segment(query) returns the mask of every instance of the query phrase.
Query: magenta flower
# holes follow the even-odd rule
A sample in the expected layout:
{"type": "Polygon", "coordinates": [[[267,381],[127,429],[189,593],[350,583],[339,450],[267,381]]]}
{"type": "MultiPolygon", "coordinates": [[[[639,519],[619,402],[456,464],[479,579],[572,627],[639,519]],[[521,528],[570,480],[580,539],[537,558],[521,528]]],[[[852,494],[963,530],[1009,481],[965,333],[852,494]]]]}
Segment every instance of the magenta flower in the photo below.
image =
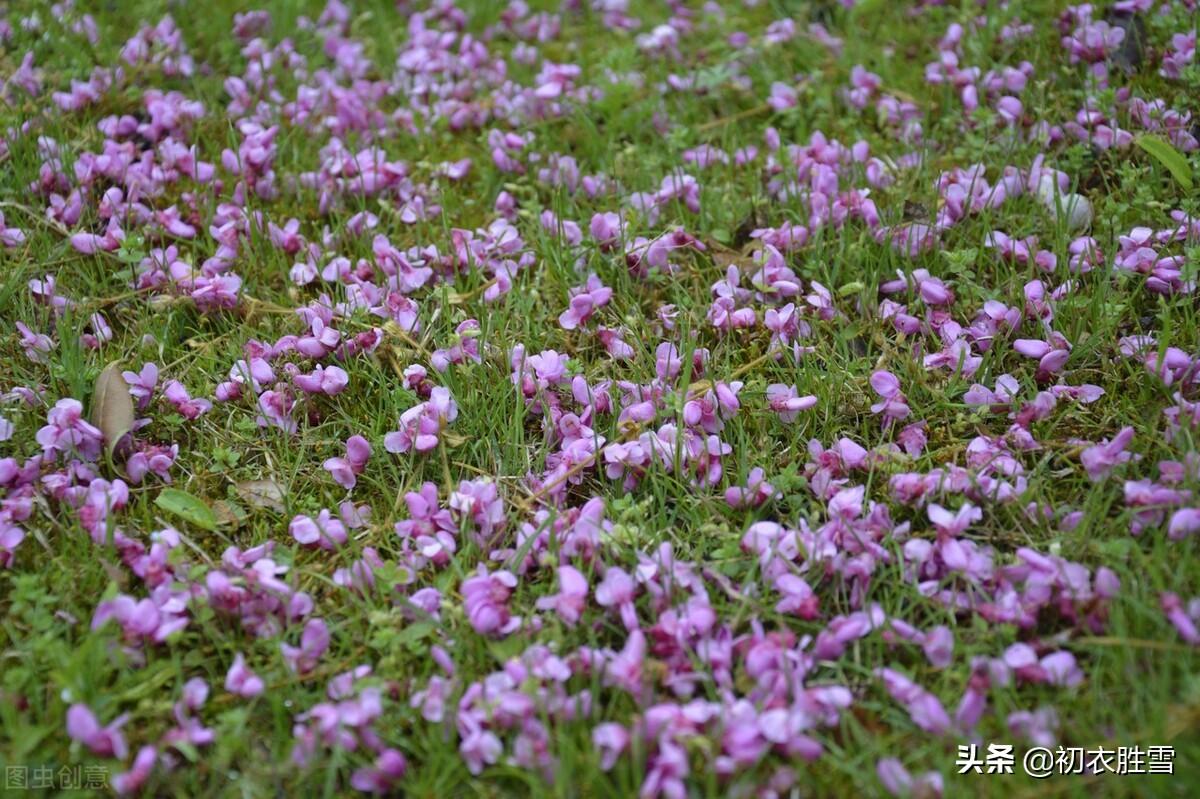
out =
{"type": "Polygon", "coordinates": [[[1163,611],[1182,639],[1190,645],[1200,647],[1200,630],[1198,626],[1200,622],[1200,598],[1191,600],[1185,607],[1181,599],[1175,593],[1165,592],[1160,595],[1160,603],[1163,611]]]}
{"type": "Polygon", "coordinates": [[[308,547],[317,547],[331,552],[346,542],[347,532],[343,522],[338,518],[333,516],[328,509],[322,509],[316,519],[303,515],[294,516],[289,525],[289,532],[298,543],[308,547]]]}
{"type": "Polygon", "coordinates": [[[605,571],[603,580],[595,587],[595,600],[600,606],[617,610],[626,629],[630,631],[638,629],[639,624],[634,603],[637,585],[629,574],[617,566],[609,566],[605,571]]]}
{"type": "Polygon", "coordinates": [[[765,391],[769,409],[778,414],[780,421],[786,424],[794,421],[801,411],[814,407],[817,403],[817,399],[814,395],[799,396],[795,387],[782,384],[770,384],[765,391]]]}
{"type": "Polygon", "coordinates": [[[159,373],[157,365],[153,363],[145,363],[140,372],[124,371],[123,378],[128,385],[130,394],[135,398],[139,410],[145,409],[153,397],[157,384],[159,373]]]}
{"type": "Polygon", "coordinates": [[[397,783],[404,775],[407,769],[407,761],[401,752],[392,748],[386,748],[376,758],[372,766],[356,769],[351,778],[351,785],[358,791],[382,795],[394,792],[397,783]]]}
{"type": "Polygon", "coordinates": [[[627,729],[619,723],[607,722],[597,725],[592,732],[592,742],[600,756],[600,766],[603,771],[610,771],[621,755],[628,747],[630,740],[630,735],[627,729]]]}
{"type": "Polygon", "coordinates": [[[246,665],[244,656],[240,651],[236,656],[229,670],[224,684],[226,690],[244,698],[250,698],[260,695],[265,688],[263,680],[258,676],[246,665]]]}
{"type": "Polygon", "coordinates": [[[554,610],[567,625],[573,627],[578,622],[586,605],[589,588],[586,577],[572,566],[566,565],[558,568],[559,593],[538,599],[537,606],[539,610],[554,610]]]}
{"type": "Polygon", "coordinates": [[[184,385],[175,379],[164,385],[163,396],[175,409],[180,415],[189,420],[194,420],[211,409],[211,402],[205,399],[192,399],[184,385]]]}
{"type": "Polygon", "coordinates": [[[900,673],[888,668],[875,669],[876,676],[883,680],[885,686],[894,699],[905,707],[915,725],[925,732],[936,735],[945,734],[951,730],[952,724],[941,702],[933,695],[900,673]]]}
{"type": "Polygon", "coordinates": [[[309,394],[322,394],[333,396],[343,392],[349,383],[349,377],[345,370],[337,366],[327,366],[317,365],[312,373],[304,374],[298,374],[294,376],[293,380],[297,387],[309,394]]]}
{"type": "Polygon", "coordinates": [[[944,786],[943,779],[940,773],[933,771],[914,777],[907,771],[898,758],[886,758],[878,761],[876,769],[880,781],[888,792],[894,797],[909,797],[925,799],[939,799],[943,794],[944,786]]]}
{"type": "Polygon", "coordinates": [[[734,509],[745,507],[756,508],[773,499],[782,496],[765,478],[765,471],[759,467],[754,467],[749,474],[746,487],[734,486],[726,490],[724,497],[727,504],[734,509]]]}
{"type": "Polygon", "coordinates": [[[179,444],[173,444],[169,446],[145,444],[138,442],[138,449],[129,456],[126,462],[126,471],[131,483],[140,484],[148,474],[152,473],[165,483],[171,483],[172,479],[169,470],[174,464],[179,452],[179,444]]]}
{"type": "Polygon", "coordinates": [[[430,399],[411,408],[401,415],[398,430],[387,434],[385,438],[385,448],[389,452],[398,454],[414,450],[418,452],[426,452],[436,447],[439,441],[438,437],[445,426],[457,419],[458,407],[448,389],[439,386],[432,389],[430,399]]]}
{"type": "Polygon", "coordinates": [[[94,462],[99,458],[103,441],[103,433],[83,418],[83,406],[79,401],[72,399],[60,399],[48,413],[47,417],[48,425],[41,427],[36,435],[37,443],[42,446],[43,456],[53,460],[57,452],[69,457],[77,457],[94,462]]]}
{"type": "Polygon", "coordinates": [[[330,472],[335,482],[348,490],[353,489],[357,481],[357,476],[362,473],[371,454],[371,448],[366,439],[359,435],[353,435],[346,442],[346,456],[330,458],[324,461],[323,468],[330,472]]]}
{"type": "Polygon", "coordinates": [[[928,516],[940,535],[945,536],[956,537],[964,533],[971,524],[982,519],[982,511],[966,500],[956,512],[952,512],[936,503],[931,503],[927,509],[928,516]]]}
{"type": "Polygon", "coordinates": [[[67,732],[71,739],[84,745],[94,754],[100,757],[123,759],[127,756],[127,745],[120,729],[128,721],[128,715],[121,715],[103,728],[89,707],[81,703],[75,703],[68,709],[66,722],[67,732]]]}
{"type": "Polygon", "coordinates": [[[121,796],[139,793],[151,775],[158,759],[158,753],[154,746],[147,745],[140,748],[129,771],[113,774],[112,779],[112,785],[115,792],[121,796]]]}
{"type": "Polygon", "coordinates": [[[882,370],[873,373],[870,378],[870,383],[874,391],[880,396],[881,400],[870,407],[873,414],[882,414],[885,425],[908,417],[910,410],[905,397],[901,391],[899,379],[890,372],[882,370]]]}
{"type": "MultiPolygon", "coordinates": [[[[25,538],[25,534],[21,527],[0,518],[0,568],[10,568],[14,561],[16,549],[25,538]]],[[[0,472],[4,467],[0,466],[0,472]]]]}
{"type": "Polygon", "coordinates": [[[282,655],[289,670],[300,675],[307,674],[313,670],[331,643],[328,629],[323,619],[313,618],[307,622],[302,632],[300,647],[295,647],[285,643],[280,646],[282,655]]]}
{"type": "Polygon", "coordinates": [[[295,400],[290,391],[267,390],[258,397],[258,404],[261,414],[257,420],[260,427],[265,427],[269,424],[277,427],[289,434],[294,434],[298,429],[298,424],[291,414],[295,406],[295,400]]]}
{"type": "Polygon", "coordinates": [[[1050,342],[1034,339],[1018,339],[1013,342],[1014,349],[1021,355],[1038,360],[1037,379],[1046,380],[1063,370],[1070,356],[1070,344],[1061,334],[1052,333],[1050,342]]]}
{"type": "Polygon", "coordinates": [[[1134,454],[1125,451],[1134,436],[1134,429],[1128,426],[1123,428],[1111,441],[1105,441],[1087,448],[1081,452],[1080,459],[1090,479],[1094,482],[1098,482],[1108,475],[1117,465],[1128,462],[1135,458],[1134,454]]]}
{"type": "Polygon", "coordinates": [[[587,323],[596,311],[608,304],[612,296],[612,289],[604,286],[600,280],[595,274],[591,274],[584,285],[572,290],[568,308],[559,317],[559,325],[566,330],[573,330],[587,323]]]}
{"type": "Polygon", "coordinates": [[[776,612],[794,615],[800,618],[810,620],[817,618],[819,614],[819,600],[805,580],[799,576],[790,572],[783,572],[774,579],[774,588],[784,596],[775,606],[776,612]]]}
{"type": "Polygon", "coordinates": [[[465,579],[461,587],[465,612],[472,627],[481,635],[506,636],[521,627],[521,618],[512,615],[507,605],[508,600],[517,584],[516,576],[507,571],[499,571],[489,574],[484,565],[480,564],[476,575],[465,579]]]}

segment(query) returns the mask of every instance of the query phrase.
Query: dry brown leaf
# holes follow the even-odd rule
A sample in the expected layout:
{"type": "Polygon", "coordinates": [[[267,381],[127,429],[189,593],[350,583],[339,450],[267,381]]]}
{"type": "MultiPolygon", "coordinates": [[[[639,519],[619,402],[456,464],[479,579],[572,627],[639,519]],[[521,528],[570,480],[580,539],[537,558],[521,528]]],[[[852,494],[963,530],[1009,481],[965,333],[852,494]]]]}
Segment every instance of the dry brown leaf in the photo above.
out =
{"type": "Polygon", "coordinates": [[[132,430],[135,419],[134,406],[121,370],[119,364],[114,363],[107,366],[97,378],[92,399],[91,418],[92,424],[102,432],[107,453],[111,455],[120,440],[132,430]]]}
{"type": "Polygon", "coordinates": [[[284,492],[280,486],[271,479],[266,480],[244,481],[236,484],[237,493],[251,506],[269,509],[279,513],[284,513],[286,509],[284,502],[284,492]]]}

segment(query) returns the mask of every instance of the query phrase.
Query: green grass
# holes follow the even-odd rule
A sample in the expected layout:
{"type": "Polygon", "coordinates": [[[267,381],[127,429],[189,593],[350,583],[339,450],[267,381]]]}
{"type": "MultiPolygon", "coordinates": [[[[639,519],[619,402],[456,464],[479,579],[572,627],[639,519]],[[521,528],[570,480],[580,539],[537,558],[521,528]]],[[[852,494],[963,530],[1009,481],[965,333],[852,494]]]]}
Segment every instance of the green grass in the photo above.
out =
{"type": "MultiPolygon", "coordinates": [[[[403,494],[431,480],[446,494],[459,480],[488,475],[500,484],[512,532],[527,519],[525,476],[542,473],[549,452],[541,422],[512,390],[507,353],[514,344],[566,352],[588,380],[652,380],[658,305],[676,305],[681,351],[710,348],[709,378],[741,373],[743,409],[721,436],[732,448],[721,489],[697,491],[684,479],[654,469],[630,496],[595,471],[570,491],[572,504],[602,494],[616,528],[605,546],[607,562],[624,564],[668,541],[677,555],[759,590],[734,597],[708,586],[718,617],[740,635],[755,617],[766,627],[815,636],[833,616],[855,610],[843,584],[815,581],[823,618],[809,623],[774,612],[776,597],[737,542],[753,520],[822,523],[825,509],[802,477],[808,440],[884,445],[867,377],[881,367],[897,373],[917,419],[929,420],[929,448],[916,462],[854,475],[882,502],[890,473],[958,463],[971,437],[1005,432],[1007,418],[973,411],[960,400],[967,386],[1011,372],[1033,398],[1033,364],[999,343],[972,380],[922,368],[874,311],[877,287],[901,269],[926,268],[955,288],[960,322],[989,298],[1020,307],[1027,280],[1063,281],[999,259],[982,247],[988,231],[1037,236],[1065,262],[1070,236],[1027,197],[971,217],[944,235],[941,250],[909,260],[874,240],[859,223],[821,231],[788,261],[799,276],[833,289],[842,318],[813,324],[813,354],[798,362],[764,360],[765,330],[718,336],[705,320],[712,283],[723,277],[722,246],[741,247],[743,230],[808,219],[803,202],[771,199],[757,169],[717,166],[693,173],[702,185],[700,214],[672,206],[645,236],[680,225],[709,242],[708,252],[677,256],[678,272],[633,278],[619,255],[572,250],[543,232],[536,218],[544,207],[586,226],[593,213],[616,209],[616,198],[575,195],[493,169],[484,131],[453,132],[440,123],[428,135],[388,137],[378,144],[427,182],[440,162],[472,157],[470,178],[441,186],[442,217],[407,227],[375,200],[320,215],[315,194],[304,189],[248,204],[280,224],[294,215],[311,239],[366,207],[397,246],[450,246],[450,229],[486,226],[496,192],[506,187],[522,204],[519,226],[539,259],[501,303],[481,301],[486,276],[474,272],[420,293],[421,347],[390,338],[376,357],[346,360],[351,391],[313,401],[296,437],[256,425],[251,401],[221,404],[192,424],[158,406],[142,438],[180,445],[174,484],[218,509],[223,523],[211,532],[171,516],[155,503],[157,480],[133,487],[119,527],[140,537],[173,524],[186,540],[179,552],[201,575],[227,547],[279,541],[276,555],[329,624],[333,643],[315,673],[297,679],[284,668],[277,638],[253,640],[233,622],[198,604],[185,631],[135,663],[121,650],[116,626],[90,631],[94,607],[104,597],[145,591],[112,550],[95,546],[68,509],[39,499],[12,569],[0,571],[0,756],[3,765],[100,763],[65,734],[65,708],[86,701],[104,723],[125,712],[131,749],[162,737],[186,680],[202,676],[213,689],[201,717],[218,735],[208,748],[180,752],[178,769],[154,772],[147,795],[216,796],[345,794],[362,753],[321,752],[307,770],[291,764],[293,716],[324,698],[327,678],[367,662],[389,697],[378,730],[410,760],[402,790],[414,796],[627,796],[644,778],[644,758],[627,756],[602,772],[589,735],[597,720],[629,721],[644,708],[595,680],[592,719],[551,724],[554,779],[504,764],[472,777],[459,755],[453,722],[427,724],[407,701],[437,670],[428,649],[439,641],[453,654],[461,682],[481,678],[537,641],[567,654],[582,645],[620,648],[626,635],[614,617],[595,613],[573,630],[547,615],[544,629],[493,642],[474,633],[461,611],[457,588],[486,554],[465,535],[449,568],[422,576],[445,594],[441,625],[415,625],[384,591],[360,598],[331,582],[368,544],[393,559],[403,494]],[[458,399],[457,443],[425,456],[387,454],[381,442],[414,402],[387,353],[402,367],[452,342],[456,324],[473,316],[483,327],[484,362],[432,375],[458,399]],[[371,506],[371,524],[336,553],[300,549],[286,533],[291,516],[335,507],[346,495],[320,466],[354,433],[368,437],[375,452],[352,497],[371,506]],[[609,361],[595,337],[554,322],[588,270],[615,290],[600,322],[627,326],[636,355],[627,365],[609,361]],[[785,497],[759,511],[731,511],[720,496],[759,465],[785,497]],[[790,426],[763,409],[765,387],[775,382],[794,384],[820,401],[790,426]],[[221,686],[237,651],[269,684],[255,700],[234,699],[221,686]],[[280,484],[286,512],[253,507],[237,492],[238,483],[263,478],[280,484]]],[[[1045,449],[1023,455],[1029,489],[1022,502],[988,504],[969,537],[993,547],[1000,566],[1022,545],[1118,573],[1122,586],[1101,636],[1045,615],[1035,631],[985,623],[921,596],[894,563],[877,566],[863,599],[924,629],[947,623],[955,632],[954,663],[936,672],[913,645],[891,646],[874,633],[813,671],[809,683],[847,685],[857,699],[837,726],[818,733],[827,753],[813,764],[797,763],[799,796],[880,795],[876,760],[898,756],[913,773],[941,770],[949,795],[1189,796],[1200,775],[1200,654],[1183,644],[1159,608],[1159,592],[1200,595],[1196,541],[1170,541],[1161,526],[1131,538],[1120,478],[1156,477],[1155,462],[1195,453],[1191,439],[1166,442],[1162,412],[1174,392],[1116,350],[1119,337],[1154,331],[1162,345],[1200,352],[1200,322],[1194,295],[1156,296],[1131,278],[1097,269],[1056,306],[1056,327],[1075,344],[1067,382],[1099,384],[1107,394],[1091,406],[1064,402],[1032,430],[1045,449]],[[871,674],[874,667],[895,665],[954,709],[970,675],[970,661],[1031,638],[1053,640],[1076,655],[1087,677],[1076,690],[1026,684],[992,691],[978,734],[983,742],[1020,742],[1004,728],[1009,712],[1053,705],[1060,717],[1059,744],[1085,747],[1170,744],[1177,748],[1176,777],[1027,778],[954,775],[955,737],[925,736],[871,674]],[[1087,481],[1071,439],[1107,439],[1130,424],[1141,460],[1099,484],[1087,481]],[[1022,512],[1028,501],[1085,511],[1083,522],[1069,534],[1022,512]]],[[[921,74],[947,24],[977,13],[972,4],[903,17],[888,5],[779,2],[730,7],[695,33],[680,63],[648,58],[629,36],[604,31],[593,12],[570,17],[540,56],[583,66],[583,82],[600,83],[603,69],[644,74],[645,86],[616,85],[596,103],[530,126],[536,151],[572,153],[585,173],[605,173],[627,192],[654,189],[690,146],[760,146],[768,123],[788,142],[805,143],[813,131],[893,157],[907,151],[870,112],[854,113],[838,98],[852,65],[862,63],[924,110],[924,164],[872,196],[888,224],[900,221],[906,203],[935,208],[938,171],[982,162],[993,182],[1005,164],[1027,167],[1040,148],[1002,135],[987,111],[963,134],[956,98],[921,74]],[[724,41],[733,29],[759,36],[771,19],[822,20],[846,45],[839,58],[804,37],[746,58],[724,41]],[[799,107],[780,115],[758,108],[771,84],[805,74],[799,107]],[[697,70],[714,84],[707,94],[655,93],[656,83],[697,70]],[[727,79],[733,62],[753,84],[747,91],[727,79]],[[674,126],[663,136],[649,122],[657,112],[674,126]]],[[[22,460],[40,451],[33,437],[57,398],[89,399],[95,377],[110,360],[135,370],[150,360],[196,395],[209,398],[250,339],[269,342],[302,329],[291,310],[317,296],[287,280],[292,261],[263,239],[245,246],[237,265],[247,300],[236,311],[202,315],[188,302],[160,302],[129,294],[129,267],[113,256],[80,256],[43,218],[41,201],[26,189],[41,165],[34,136],[22,136],[0,166],[0,210],[29,236],[25,246],[0,251],[0,388],[40,386],[44,406],[0,405],[18,432],[0,451],[22,460]],[[24,285],[46,274],[80,305],[55,323],[24,285]],[[15,322],[57,334],[49,365],[33,364],[21,353],[15,322]],[[98,353],[77,344],[90,313],[101,308],[116,334],[98,353]]],[[[61,144],[65,164],[104,141],[94,123],[112,113],[138,113],[147,87],[174,88],[207,106],[194,138],[208,162],[239,140],[224,109],[223,77],[244,67],[229,25],[236,4],[222,0],[197,7],[155,2],[84,4],[100,24],[100,43],[87,47],[40,4],[13,4],[10,22],[39,6],[44,32],[20,31],[0,54],[0,74],[9,75],[29,47],[53,89],[113,60],[138,23],[172,11],[195,58],[212,69],[193,78],[134,82],[78,114],[20,95],[0,109],[0,128],[31,121],[61,144]]],[[[1118,237],[1136,225],[1165,226],[1174,207],[1200,214],[1200,201],[1143,151],[1097,153],[1068,143],[1054,152],[1056,167],[1093,183],[1094,235],[1111,260],[1118,237]]],[[[1083,105],[1082,67],[1067,66],[1054,21],[1063,3],[1027,2],[993,14],[986,31],[964,39],[964,63],[987,68],[1029,59],[1038,70],[1023,100],[1040,119],[1067,120],[1083,105]],[[997,45],[994,32],[1017,11],[1037,32],[1017,45],[997,45]]],[[[355,5],[351,29],[385,77],[406,34],[405,18],[383,1],[355,5]]],[[[689,786],[694,795],[748,795],[785,761],[777,756],[723,783],[705,767],[711,743],[697,741],[689,786]]],[[[318,36],[292,26],[313,4],[271,2],[274,40],[288,34],[314,67],[324,62],[318,36]]],[[[321,142],[284,124],[275,169],[281,177],[317,167],[321,142]]],[[[1139,92],[1196,112],[1200,82],[1168,83],[1148,68],[1128,81],[1139,92]]],[[[510,606],[528,619],[538,598],[558,590],[551,568],[523,576],[510,606]]],[[[924,513],[890,503],[894,519],[932,536],[924,513]]],[[[499,6],[467,2],[475,33],[499,16],[499,6]]],[[[212,252],[203,230],[180,254],[197,265],[212,252]]],[[[350,240],[342,255],[370,258],[370,236],[350,240]]],[[[530,84],[538,69],[511,63],[510,79],[530,84]]],[[[633,9],[648,27],[666,16],[658,6],[633,9]]],[[[364,313],[341,327],[349,336],[375,324],[364,313]]],[[[618,440],[614,415],[600,420],[596,433],[618,440]]],[[[506,55],[513,42],[500,37],[488,49],[506,55]]],[[[1173,29],[1151,22],[1158,43],[1173,29]]],[[[290,100],[296,83],[277,86],[290,100]]]]}

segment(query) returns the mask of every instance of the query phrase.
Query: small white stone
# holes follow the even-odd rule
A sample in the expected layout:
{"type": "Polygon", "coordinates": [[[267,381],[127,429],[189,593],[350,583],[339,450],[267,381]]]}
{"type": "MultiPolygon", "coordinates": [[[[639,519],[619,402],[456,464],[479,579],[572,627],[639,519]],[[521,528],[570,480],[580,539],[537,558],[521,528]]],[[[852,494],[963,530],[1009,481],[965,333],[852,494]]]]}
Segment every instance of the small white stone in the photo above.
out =
{"type": "Polygon", "coordinates": [[[1064,193],[1059,190],[1053,176],[1044,174],[1039,181],[1037,195],[1054,220],[1059,218],[1059,208],[1064,213],[1068,230],[1074,232],[1089,229],[1093,219],[1092,208],[1087,198],[1077,193],[1064,193]]]}

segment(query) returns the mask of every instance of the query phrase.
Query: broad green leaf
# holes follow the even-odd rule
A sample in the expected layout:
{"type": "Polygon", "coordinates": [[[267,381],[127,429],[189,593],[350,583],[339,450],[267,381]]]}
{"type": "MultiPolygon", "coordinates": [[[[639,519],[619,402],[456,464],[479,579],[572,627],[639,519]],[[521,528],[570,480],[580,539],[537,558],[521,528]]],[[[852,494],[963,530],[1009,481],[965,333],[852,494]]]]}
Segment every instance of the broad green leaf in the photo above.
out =
{"type": "Polygon", "coordinates": [[[210,531],[215,530],[217,523],[217,519],[211,508],[202,500],[182,490],[172,488],[168,488],[163,490],[155,500],[155,504],[164,511],[175,515],[197,526],[210,531]]]}
{"type": "Polygon", "coordinates": [[[1162,164],[1185,190],[1191,191],[1194,185],[1190,165],[1185,156],[1176,149],[1166,140],[1152,134],[1142,134],[1137,137],[1136,142],[1143,150],[1152,156],[1162,164]]]}

